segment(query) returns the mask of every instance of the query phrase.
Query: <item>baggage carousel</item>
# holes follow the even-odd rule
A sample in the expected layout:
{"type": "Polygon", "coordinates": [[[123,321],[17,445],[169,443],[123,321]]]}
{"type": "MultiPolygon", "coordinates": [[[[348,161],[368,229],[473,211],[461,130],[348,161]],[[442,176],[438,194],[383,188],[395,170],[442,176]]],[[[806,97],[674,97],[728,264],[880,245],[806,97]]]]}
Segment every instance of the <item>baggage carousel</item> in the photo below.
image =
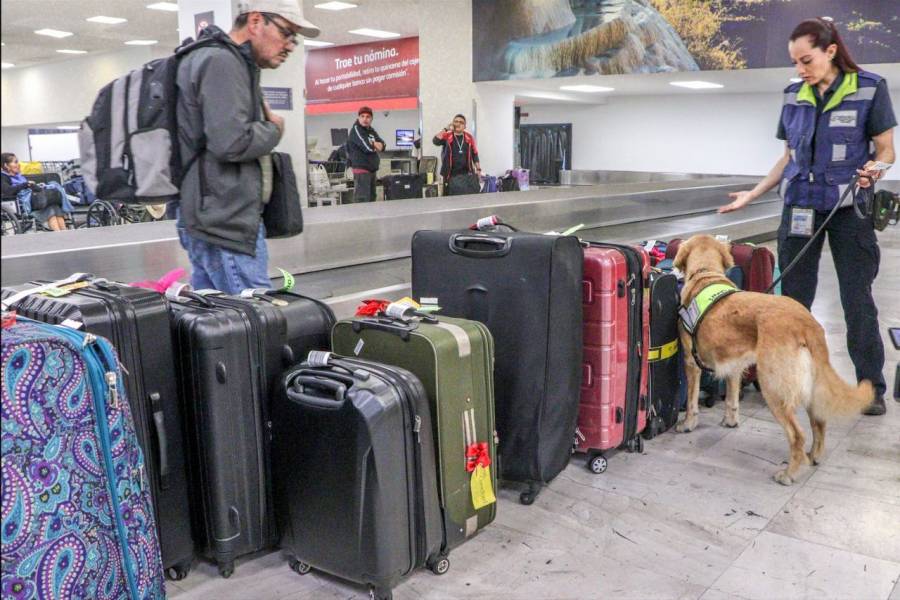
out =
{"type": "MultiPolygon", "coordinates": [[[[271,277],[280,286],[280,267],[296,276],[295,291],[327,301],[339,317],[350,315],[362,297],[400,298],[410,292],[410,238],[419,229],[462,229],[475,222],[478,218],[494,214],[526,231],[562,231],[574,225],[584,224],[579,236],[600,241],[625,242],[688,236],[700,232],[726,235],[734,241],[761,241],[774,238],[780,218],[781,201],[772,193],[738,212],[720,216],[714,211],[728,200],[727,193],[751,188],[759,178],[639,173],[603,172],[594,179],[607,182],[569,187],[544,188],[531,191],[407,200],[315,208],[304,211],[305,229],[301,236],[269,241],[271,277]]],[[[189,268],[187,257],[180,246],[173,221],[4,237],[2,244],[2,285],[15,285],[35,279],[60,279],[74,272],[87,272],[113,280],[126,282],[157,278],[175,267],[189,268]]]]}

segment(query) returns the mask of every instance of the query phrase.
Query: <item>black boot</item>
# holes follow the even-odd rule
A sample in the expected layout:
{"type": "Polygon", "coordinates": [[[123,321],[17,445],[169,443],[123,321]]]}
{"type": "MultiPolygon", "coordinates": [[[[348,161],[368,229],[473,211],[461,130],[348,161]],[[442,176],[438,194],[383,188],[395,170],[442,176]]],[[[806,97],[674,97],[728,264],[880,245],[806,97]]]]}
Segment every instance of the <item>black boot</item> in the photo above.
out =
{"type": "Polygon", "coordinates": [[[884,415],[886,411],[886,407],[885,402],[883,396],[877,396],[874,400],[863,412],[864,415],[877,416],[884,415]]]}

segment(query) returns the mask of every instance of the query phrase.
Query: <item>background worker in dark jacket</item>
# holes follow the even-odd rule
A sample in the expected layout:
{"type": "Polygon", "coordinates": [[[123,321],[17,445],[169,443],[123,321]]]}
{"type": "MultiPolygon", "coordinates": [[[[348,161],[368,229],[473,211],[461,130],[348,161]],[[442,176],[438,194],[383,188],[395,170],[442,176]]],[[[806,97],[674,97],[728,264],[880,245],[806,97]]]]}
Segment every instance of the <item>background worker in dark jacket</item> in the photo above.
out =
{"type": "MultiPolygon", "coordinates": [[[[885,80],[876,74],[864,71],[855,64],[832,21],[821,18],[801,22],[790,36],[789,52],[802,82],[792,84],[785,91],[777,138],[785,140],[785,151],[767,176],[753,190],[732,193],[733,201],[718,212],[735,211],[779,185],[785,203],[778,235],[778,260],[782,271],[792,262],[839,201],[854,175],[860,174],[859,187],[867,188],[884,174],[882,163],[894,163],[893,129],[897,124],[885,80]]],[[[847,327],[847,346],[858,380],[868,379],[875,388],[876,400],[863,412],[868,415],[885,414],[884,350],[871,286],[879,270],[880,252],[872,218],[858,218],[851,204],[839,208],[825,229],[838,278],[842,306],[847,327]]],[[[782,281],[782,292],[811,309],[816,293],[819,261],[825,236],[821,234],[782,281]]]]}
{"type": "Polygon", "coordinates": [[[192,284],[196,289],[211,288],[235,295],[248,288],[269,288],[268,257],[261,214],[271,195],[273,180],[271,153],[284,134],[284,120],[270,110],[263,100],[259,82],[261,68],[278,68],[298,46],[297,34],[315,37],[320,30],[304,19],[299,0],[243,0],[237,4],[239,15],[228,35],[214,25],[205,29],[200,37],[213,37],[218,43],[193,51],[182,61],[177,75],[178,95],[177,111],[182,158],[188,169],[181,187],[178,228],[181,243],[189,255],[192,267],[192,284]]]}
{"type": "Polygon", "coordinates": [[[358,110],[358,119],[349,130],[347,144],[348,156],[354,177],[354,193],[353,202],[371,202],[375,200],[376,180],[376,173],[380,164],[378,153],[384,150],[385,142],[372,127],[373,114],[371,108],[364,106],[358,110]]]}
{"type": "Polygon", "coordinates": [[[445,195],[476,193],[480,192],[480,183],[479,178],[481,174],[480,162],[474,136],[466,130],[467,121],[464,115],[457,114],[450,125],[444,128],[433,137],[434,146],[442,146],[442,158],[441,173],[445,186],[445,195]],[[457,180],[456,184],[452,183],[455,177],[457,180]]]}

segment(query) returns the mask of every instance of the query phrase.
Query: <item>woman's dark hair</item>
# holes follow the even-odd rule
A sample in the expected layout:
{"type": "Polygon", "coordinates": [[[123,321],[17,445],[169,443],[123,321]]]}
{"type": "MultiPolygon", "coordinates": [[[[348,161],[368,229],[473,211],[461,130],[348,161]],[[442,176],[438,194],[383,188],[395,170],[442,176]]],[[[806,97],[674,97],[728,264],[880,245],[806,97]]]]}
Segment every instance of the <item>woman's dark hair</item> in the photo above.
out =
{"type": "Polygon", "coordinates": [[[14,153],[2,153],[0,156],[0,163],[2,163],[2,167],[6,167],[8,164],[12,163],[16,156],[14,153]]]}
{"type": "Polygon", "coordinates": [[[465,122],[467,122],[467,120],[465,116],[461,114],[456,114],[453,119],[460,118],[465,122]]]}
{"type": "Polygon", "coordinates": [[[835,65],[844,72],[856,72],[860,69],[851,56],[834,23],[829,19],[819,17],[801,22],[793,31],[789,37],[792,42],[801,37],[810,36],[812,46],[825,51],[831,44],[835,44],[837,48],[834,60],[835,65]]]}

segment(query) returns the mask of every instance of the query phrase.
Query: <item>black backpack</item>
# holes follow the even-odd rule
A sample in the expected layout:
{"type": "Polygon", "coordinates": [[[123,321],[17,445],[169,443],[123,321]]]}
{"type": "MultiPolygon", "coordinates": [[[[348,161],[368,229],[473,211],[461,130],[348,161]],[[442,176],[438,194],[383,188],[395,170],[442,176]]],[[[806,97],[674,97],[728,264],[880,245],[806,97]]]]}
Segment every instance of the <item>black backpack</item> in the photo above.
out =
{"type": "Polygon", "coordinates": [[[177,198],[184,173],[196,156],[182,169],[176,111],[177,91],[176,78],[180,62],[190,51],[221,42],[206,36],[196,42],[189,38],[178,47],[172,56],[152,61],[109,83],[99,92],[90,114],[82,122],[79,137],[82,173],[87,186],[99,198],[137,204],[157,204],[177,198]]]}

